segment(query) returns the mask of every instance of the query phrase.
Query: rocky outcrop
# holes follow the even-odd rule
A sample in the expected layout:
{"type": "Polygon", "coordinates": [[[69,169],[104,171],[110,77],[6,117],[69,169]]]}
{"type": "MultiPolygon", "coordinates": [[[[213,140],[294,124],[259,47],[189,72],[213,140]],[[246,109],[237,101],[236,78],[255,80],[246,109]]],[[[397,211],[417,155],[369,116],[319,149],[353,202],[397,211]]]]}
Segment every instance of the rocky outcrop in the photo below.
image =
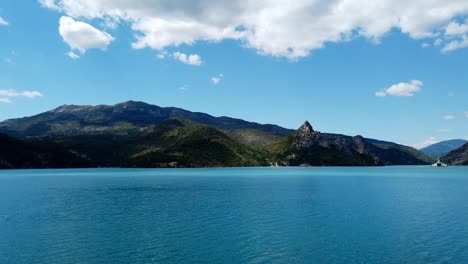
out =
{"type": "Polygon", "coordinates": [[[294,133],[269,147],[269,149],[274,155],[275,162],[283,165],[292,166],[371,166],[382,165],[379,159],[371,155],[367,150],[368,144],[362,136],[350,137],[351,136],[325,134],[314,130],[311,124],[306,120],[303,125],[294,133]]]}

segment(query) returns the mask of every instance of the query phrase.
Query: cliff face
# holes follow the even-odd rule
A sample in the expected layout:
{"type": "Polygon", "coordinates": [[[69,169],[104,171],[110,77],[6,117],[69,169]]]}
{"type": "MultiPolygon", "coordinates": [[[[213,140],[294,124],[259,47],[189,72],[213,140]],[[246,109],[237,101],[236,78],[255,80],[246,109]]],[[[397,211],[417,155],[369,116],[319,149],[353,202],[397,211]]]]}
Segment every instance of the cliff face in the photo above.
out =
{"type": "Polygon", "coordinates": [[[468,165],[468,143],[466,143],[466,144],[459,148],[455,150],[450,152],[445,156],[442,159],[442,161],[450,165],[468,165]]]}

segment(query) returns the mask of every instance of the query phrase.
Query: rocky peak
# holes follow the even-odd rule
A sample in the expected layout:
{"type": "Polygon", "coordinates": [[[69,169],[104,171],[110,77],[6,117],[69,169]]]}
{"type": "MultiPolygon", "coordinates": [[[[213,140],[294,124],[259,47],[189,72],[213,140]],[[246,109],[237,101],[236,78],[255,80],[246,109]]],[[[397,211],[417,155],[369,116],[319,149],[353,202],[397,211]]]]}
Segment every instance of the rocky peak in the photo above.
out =
{"type": "Polygon", "coordinates": [[[303,124],[299,129],[301,131],[306,133],[310,133],[314,132],[312,125],[306,120],[303,124]]]}

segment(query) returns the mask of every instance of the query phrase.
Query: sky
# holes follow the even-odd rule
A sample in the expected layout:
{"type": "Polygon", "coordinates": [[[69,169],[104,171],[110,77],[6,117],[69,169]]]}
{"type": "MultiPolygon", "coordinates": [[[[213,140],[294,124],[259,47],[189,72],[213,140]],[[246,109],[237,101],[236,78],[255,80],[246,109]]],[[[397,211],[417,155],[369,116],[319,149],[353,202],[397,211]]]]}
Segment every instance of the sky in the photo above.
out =
{"type": "Polygon", "coordinates": [[[411,1],[389,0],[364,1],[360,0],[304,0],[288,1],[268,0],[250,1],[202,0],[198,1],[176,0],[8,0],[0,2],[0,120],[34,115],[67,104],[83,105],[114,104],[132,99],[162,106],[173,106],[217,116],[229,116],[257,122],[277,124],[289,128],[298,128],[306,119],[319,131],[369,137],[420,147],[443,140],[457,138],[468,139],[468,0],[415,0],[411,1]]]}

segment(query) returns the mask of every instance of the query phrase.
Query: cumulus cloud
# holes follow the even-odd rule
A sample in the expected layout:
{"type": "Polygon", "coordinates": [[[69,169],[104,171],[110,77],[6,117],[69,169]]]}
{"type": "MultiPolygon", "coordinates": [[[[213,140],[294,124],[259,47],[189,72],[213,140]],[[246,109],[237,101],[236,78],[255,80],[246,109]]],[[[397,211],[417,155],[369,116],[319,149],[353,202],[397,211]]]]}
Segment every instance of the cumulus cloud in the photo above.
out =
{"type": "Polygon", "coordinates": [[[393,85],[386,89],[376,92],[376,96],[380,97],[384,97],[388,95],[393,96],[401,96],[408,97],[412,96],[417,92],[421,91],[424,83],[418,80],[412,80],[412,81],[405,83],[404,82],[393,85]]]}
{"type": "Polygon", "coordinates": [[[0,26],[8,26],[9,24],[10,23],[1,17],[0,18],[0,26]]]}
{"type": "Polygon", "coordinates": [[[108,46],[115,39],[108,33],[100,30],[87,23],[75,20],[73,18],[66,16],[61,16],[59,24],[59,32],[63,39],[69,46],[73,50],[78,50],[82,55],[89,49],[97,48],[102,50],[106,50],[108,46]]]}
{"type": "Polygon", "coordinates": [[[455,119],[455,116],[453,115],[449,115],[451,114],[443,116],[443,119],[447,120],[451,120],[455,119]]]}
{"type": "Polygon", "coordinates": [[[448,24],[445,30],[445,34],[448,36],[454,36],[468,33],[468,19],[466,24],[461,24],[455,21],[452,22],[448,24]]]}
{"type": "Polygon", "coordinates": [[[188,55],[184,53],[178,52],[174,52],[173,55],[174,58],[186,64],[196,66],[200,66],[203,62],[201,56],[197,54],[192,54],[188,55]]]}
{"type": "Polygon", "coordinates": [[[414,0],[410,1],[396,0],[381,0],[372,2],[357,0],[309,0],[283,1],[269,0],[261,1],[239,0],[235,1],[219,0],[201,0],[197,1],[165,0],[158,1],[144,0],[121,0],[117,1],[101,0],[39,0],[43,6],[60,12],[74,18],[84,18],[90,20],[113,21],[116,26],[119,22],[128,22],[136,37],[132,47],[136,49],[149,48],[160,50],[172,46],[191,45],[199,41],[217,42],[229,39],[239,41],[243,46],[255,49],[261,54],[295,59],[307,56],[314,50],[322,48],[327,44],[345,42],[362,37],[377,42],[394,28],[414,39],[421,39],[450,42],[446,34],[460,33],[450,37],[461,37],[464,27],[455,25],[457,18],[462,18],[468,15],[468,0],[414,0]]]}
{"type": "Polygon", "coordinates": [[[216,85],[219,84],[224,76],[223,74],[218,74],[220,75],[211,78],[212,83],[216,85]]]}
{"type": "Polygon", "coordinates": [[[9,90],[0,90],[0,101],[3,103],[11,103],[11,99],[9,98],[16,97],[24,97],[28,98],[33,99],[37,97],[41,97],[43,96],[40,92],[36,91],[25,91],[21,92],[11,89],[7,89],[9,90]]]}
{"type": "Polygon", "coordinates": [[[422,142],[414,144],[411,146],[417,149],[421,149],[433,144],[439,143],[441,141],[434,137],[430,137],[422,142]]]}

